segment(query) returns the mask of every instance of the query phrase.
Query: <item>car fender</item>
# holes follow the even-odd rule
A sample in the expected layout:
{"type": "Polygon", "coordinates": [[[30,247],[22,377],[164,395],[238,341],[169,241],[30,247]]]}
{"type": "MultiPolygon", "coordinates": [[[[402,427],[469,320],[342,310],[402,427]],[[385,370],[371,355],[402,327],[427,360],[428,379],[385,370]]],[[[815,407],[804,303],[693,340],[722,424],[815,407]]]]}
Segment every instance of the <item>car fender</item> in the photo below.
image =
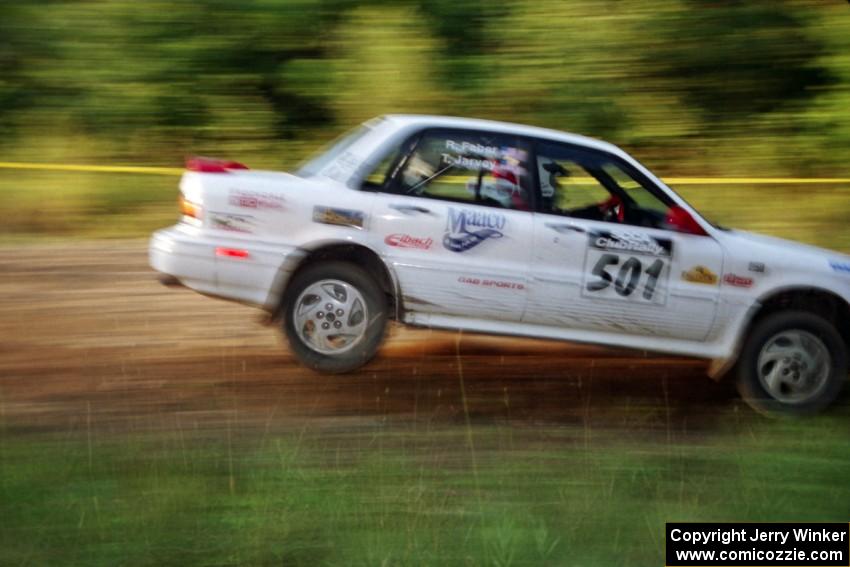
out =
{"type": "Polygon", "coordinates": [[[273,317],[278,316],[282,300],[286,287],[294,274],[306,259],[318,251],[340,246],[355,246],[367,250],[374,255],[383,266],[389,277],[392,294],[396,298],[395,305],[395,318],[400,318],[403,311],[403,306],[400,300],[402,296],[399,281],[394,269],[374,246],[361,240],[337,235],[338,236],[324,236],[309,241],[297,247],[296,251],[288,256],[279,268],[265,304],[264,309],[273,317]]]}
{"type": "Polygon", "coordinates": [[[802,279],[782,277],[780,285],[775,285],[762,290],[743,311],[744,314],[736,324],[729,328],[726,341],[729,357],[713,359],[708,371],[709,376],[714,379],[719,379],[731,369],[737,361],[747,332],[764,304],[774,297],[789,292],[810,291],[836,296],[850,306],[850,296],[839,287],[832,287],[815,284],[802,279]]]}

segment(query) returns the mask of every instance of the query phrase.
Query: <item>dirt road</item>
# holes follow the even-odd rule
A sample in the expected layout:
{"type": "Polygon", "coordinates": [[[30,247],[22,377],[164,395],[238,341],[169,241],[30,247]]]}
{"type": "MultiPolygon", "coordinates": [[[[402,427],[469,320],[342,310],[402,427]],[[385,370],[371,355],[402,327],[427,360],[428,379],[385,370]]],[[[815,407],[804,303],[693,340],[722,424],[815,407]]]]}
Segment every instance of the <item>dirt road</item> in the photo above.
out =
{"type": "Polygon", "coordinates": [[[97,427],[115,431],[207,426],[233,420],[260,427],[347,426],[383,420],[446,424],[465,421],[464,392],[470,419],[477,422],[564,423],[626,428],[637,419],[643,428],[706,428],[740,406],[728,384],[716,384],[704,376],[704,362],[556,343],[395,328],[377,359],[360,372],[343,376],[320,376],[301,367],[294,361],[277,329],[261,325],[260,311],[161,286],[147,265],[145,241],[103,242],[0,247],[0,417],[7,428],[18,430],[55,430],[97,427]]]}

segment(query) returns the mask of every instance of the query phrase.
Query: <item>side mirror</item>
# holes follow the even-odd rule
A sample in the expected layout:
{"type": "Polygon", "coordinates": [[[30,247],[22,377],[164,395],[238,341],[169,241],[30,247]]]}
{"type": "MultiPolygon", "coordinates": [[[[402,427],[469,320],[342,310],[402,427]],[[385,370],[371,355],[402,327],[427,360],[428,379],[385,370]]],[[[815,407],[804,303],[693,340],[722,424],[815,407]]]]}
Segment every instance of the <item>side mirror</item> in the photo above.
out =
{"type": "Polygon", "coordinates": [[[683,233],[704,236],[708,236],[705,231],[693,217],[690,213],[681,207],[674,205],[667,211],[666,223],[670,229],[683,233]]]}

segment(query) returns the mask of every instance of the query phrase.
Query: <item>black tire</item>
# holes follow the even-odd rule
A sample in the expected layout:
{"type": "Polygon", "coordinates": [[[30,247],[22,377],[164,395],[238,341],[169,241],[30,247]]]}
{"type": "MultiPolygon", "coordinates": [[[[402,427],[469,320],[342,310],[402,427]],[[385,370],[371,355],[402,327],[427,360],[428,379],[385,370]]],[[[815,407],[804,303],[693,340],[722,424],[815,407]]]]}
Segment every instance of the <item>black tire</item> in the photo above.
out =
{"type": "Polygon", "coordinates": [[[368,363],[374,356],[383,339],[388,317],[388,308],[386,295],[368,272],[356,265],[341,261],[329,261],[310,265],[295,274],[284,293],[284,302],[282,327],[294,354],[305,366],[323,373],[345,373],[356,369],[368,363]],[[338,280],[351,286],[359,292],[366,305],[366,328],[361,338],[346,351],[338,353],[324,353],[315,349],[301,338],[296,327],[295,316],[296,303],[303,292],[312,285],[323,280],[338,280]]]}
{"type": "Polygon", "coordinates": [[[846,345],[835,327],[823,318],[811,313],[802,311],[788,311],[769,315],[755,324],[745,342],[735,370],[738,390],[744,400],[752,407],[763,414],[773,417],[795,417],[813,414],[822,410],[835,400],[848,377],[846,345]],[[762,381],[758,367],[759,357],[765,347],[779,335],[786,332],[803,332],[818,338],[826,349],[830,365],[829,373],[820,381],[815,382],[821,384],[806,398],[796,401],[783,400],[772,394],[762,381]]]}

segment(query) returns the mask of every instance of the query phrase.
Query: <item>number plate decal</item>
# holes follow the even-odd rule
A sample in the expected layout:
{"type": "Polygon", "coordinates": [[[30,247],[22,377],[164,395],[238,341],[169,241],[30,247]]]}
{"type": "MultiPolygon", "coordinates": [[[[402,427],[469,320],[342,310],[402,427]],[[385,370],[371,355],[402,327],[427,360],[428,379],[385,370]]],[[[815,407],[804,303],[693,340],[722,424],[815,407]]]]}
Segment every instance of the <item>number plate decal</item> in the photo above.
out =
{"type": "Polygon", "coordinates": [[[582,295],[589,298],[618,300],[663,306],[666,302],[673,245],[670,239],[658,238],[639,232],[615,232],[598,230],[590,232],[583,272],[582,295]]]}

